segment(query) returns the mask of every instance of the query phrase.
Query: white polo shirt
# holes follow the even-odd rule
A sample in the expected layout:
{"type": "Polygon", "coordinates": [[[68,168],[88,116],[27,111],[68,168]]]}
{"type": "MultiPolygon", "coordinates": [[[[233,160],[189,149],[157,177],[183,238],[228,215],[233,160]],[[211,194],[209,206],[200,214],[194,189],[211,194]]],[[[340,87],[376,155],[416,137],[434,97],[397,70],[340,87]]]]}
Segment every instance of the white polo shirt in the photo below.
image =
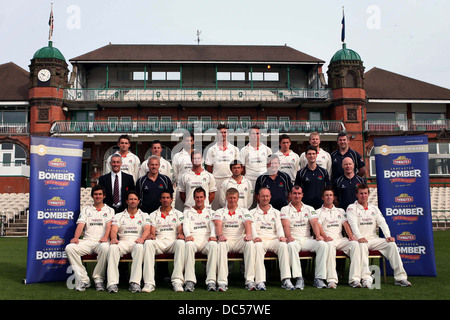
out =
{"type": "Polygon", "coordinates": [[[183,211],[184,218],[183,225],[183,230],[185,237],[192,236],[194,237],[194,240],[205,239],[209,238],[211,236],[216,237],[214,225],[212,222],[212,219],[214,215],[214,211],[208,206],[205,206],[202,211],[197,211],[194,207],[190,207],[183,211]]]}
{"type": "Polygon", "coordinates": [[[268,241],[284,237],[284,233],[280,217],[280,211],[270,206],[270,209],[266,212],[260,209],[259,204],[258,206],[249,212],[253,218],[252,231],[253,229],[253,238],[260,237],[264,241],[268,241]]]}
{"type": "Polygon", "coordinates": [[[338,208],[333,205],[332,209],[323,206],[316,210],[316,216],[326,236],[330,237],[333,239],[338,239],[343,238],[343,233],[342,235],[343,227],[343,223],[347,221],[347,217],[346,212],[342,208],[338,208]]]}
{"type": "Polygon", "coordinates": [[[166,217],[162,217],[161,212],[159,207],[157,210],[153,212],[149,215],[150,223],[156,230],[155,234],[156,239],[161,240],[166,240],[175,241],[177,237],[177,228],[183,223],[184,217],[182,212],[174,208],[170,211],[166,217]]]}
{"type": "Polygon", "coordinates": [[[288,153],[284,153],[278,150],[275,154],[279,157],[280,163],[280,165],[279,170],[288,174],[293,182],[295,181],[296,175],[300,167],[299,168],[300,159],[299,155],[291,150],[290,149],[288,153]]]}
{"type": "Polygon", "coordinates": [[[241,182],[238,183],[236,180],[231,177],[222,182],[221,186],[218,187],[218,191],[216,197],[219,196],[219,204],[224,207],[226,204],[226,191],[231,188],[236,188],[239,192],[239,197],[238,206],[249,209],[253,202],[254,190],[251,181],[244,177],[243,176],[241,182]]]}
{"type": "Polygon", "coordinates": [[[232,173],[230,169],[230,163],[234,160],[239,159],[239,149],[235,146],[228,142],[226,148],[220,147],[217,143],[210,147],[207,152],[205,159],[205,164],[209,166],[213,166],[213,171],[212,173],[216,179],[222,179],[230,177],[232,173]]]}
{"type": "Polygon", "coordinates": [[[186,193],[186,199],[184,205],[187,206],[194,206],[195,204],[193,192],[198,187],[202,187],[206,191],[206,195],[205,206],[210,205],[208,197],[209,193],[217,191],[215,183],[215,179],[213,175],[204,169],[198,174],[192,170],[185,172],[179,181],[178,188],[180,192],[186,193]]]}
{"type": "Polygon", "coordinates": [[[184,149],[182,149],[182,150],[174,155],[172,159],[173,176],[173,180],[178,183],[179,179],[181,179],[182,175],[186,172],[192,169],[191,155],[184,149]]]}
{"type": "Polygon", "coordinates": [[[77,220],[77,224],[81,223],[85,224],[84,229],[84,233],[83,240],[99,241],[104,234],[105,234],[106,226],[113,218],[115,214],[114,209],[105,204],[104,204],[102,208],[99,210],[92,205],[87,206],[82,209],[79,216],[77,220]]]}
{"type": "Polygon", "coordinates": [[[289,220],[290,224],[290,229],[291,235],[294,239],[298,240],[302,238],[311,238],[310,224],[310,220],[315,217],[315,209],[312,207],[303,203],[301,208],[299,211],[290,203],[282,208],[280,213],[281,219],[285,219],[289,220]]]}
{"type": "Polygon", "coordinates": [[[245,175],[248,179],[252,180],[256,180],[259,176],[267,171],[267,159],[272,153],[271,149],[265,145],[261,143],[259,147],[255,148],[249,143],[241,149],[240,153],[240,157],[242,162],[245,166],[245,175]]]}
{"type": "Polygon", "coordinates": [[[112,225],[115,225],[119,227],[118,232],[118,240],[134,241],[142,236],[143,230],[145,225],[150,225],[150,221],[148,213],[142,212],[139,208],[133,219],[128,212],[126,208],[124,211],[115,215],[112,221],[112,225]]]}
{"type": "Polygon", "coordinates": [[[371,239],[378,238],[377,227],[380,227],[383,233],[386,238],[391,236],[389,228],[380,210],[375,206],[369,204],[367,208],[365,208],[360,204],[356,200],[355,203],[351,204],[347,207],[347,218],[353,233],[358,239],[362,238],[371,239]]]}
{"type": "Polygon", "coordinates": [[[252,217],[247,209],[240,207],[238,207],[235,211],[231,212],[227,207],[225,207],[218,210],[216,210],[214,215],[213,220],[218,220],[222,221],[222,231],[223,235],[227,237],[228,240],[233,241],[237,241],[241,239],[245,236],[245,230],[244,221],[248,220],[253,221],[252,217]]]}

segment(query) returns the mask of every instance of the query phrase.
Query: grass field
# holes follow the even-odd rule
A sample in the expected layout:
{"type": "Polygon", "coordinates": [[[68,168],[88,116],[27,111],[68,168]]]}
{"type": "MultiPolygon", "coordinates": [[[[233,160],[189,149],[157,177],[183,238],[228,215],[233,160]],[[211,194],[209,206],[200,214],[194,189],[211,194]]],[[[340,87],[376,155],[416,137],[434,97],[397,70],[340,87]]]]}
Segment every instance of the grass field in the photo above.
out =
{"type": "Polygon", "coordinates": [[[253,301],[278,301],[305,300],[416,300],[448,300],[450,296],[450,231],[435,231],[434,235],[437,277],[408,277],[413,286],[405,288],[393,285],[393,277],[388,277],[388,283],[381,282],[381,289],[358,289],[350,288],[347,284],[347,271],[336,290],[324,289],[317,289],[311,286],[313,277],[310,270],[305,272],[306,288],[302,291],[287,291],[280,288],[280,280],[276,275],[268,277],[267,291],[254,291],[250,292],[245,290],[242,277],[239,272],[233,272],[230,278],[229,290],[225,292],[206,292],[204,282],[205,277],[200,263],[198,267],[198,283],[193,293],[176,293],[171,290],[171,283],[160,280],[155,291],[149,294],[143,293],[133,294],[128,291],[127,279],[121,279],[120,289],[118,293],[97,292],[91,288],[84,292],[76,292],[67,288],[66,282],[37,283],[25,285],[23,281],[26,275],[26,264],[27,238],[0,238],[0,300],[127,300],[151,300],[170,301],[178,303],[193,301],[253,301]]]}

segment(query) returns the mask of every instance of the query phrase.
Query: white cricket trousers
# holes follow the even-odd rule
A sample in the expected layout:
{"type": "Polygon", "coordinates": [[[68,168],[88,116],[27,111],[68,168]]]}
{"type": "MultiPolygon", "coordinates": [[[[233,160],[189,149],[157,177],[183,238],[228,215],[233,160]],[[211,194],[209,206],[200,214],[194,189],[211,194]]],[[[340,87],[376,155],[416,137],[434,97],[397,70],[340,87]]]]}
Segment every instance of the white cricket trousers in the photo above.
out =
{"type": "Polygon", "coordinates": [[[245,270],[244,271],[245,284],[255,281],[255,245],[253,241],[246,241],[242,239],[235,241],[229,239],[226,241],[218,242],[218,275],[217,284],[223,284],[228,285],[228,253],[230,252],[239,253],[243,253],[245,270]]]}
{"type": "Polygon", "coordinates": [[[344,237],[342,238],[334,239],[331,241],[326,242],[329,247],[328,251],[327,266],[327,282],[333,282],[338,283],[338,277],[336,269],[336,251],[338,250],[343,251],[346,255],[350,257],[350,261],[348,282],[361,282],[361,260],[360,247],[358,241],[351,241],[344,237]]]}
{"type": "Polygon", "coordinates": [[[216,283],[217,275],[217,260],[218,246],[216,241],[210,241],[206,238],[194,238],[194,241],[185,241],[185,281],[191,281],[195,283],[197,282],[196,278],[195,269],[195,253],[198,252],[207,255],[206,272],[206,284],[211,283],[216,283]]]}
{"type": "Polygon", "coordinates": [[[372,239],[366,239],[369,241],[366,243],[360,243],[361,261],[361,268],[362,273],[361,277],[362,281],[367,280],[372,282],[371,272],[369,268],[369,250],[376,250],[380,252],[389,262],[393,270],[394,279],[398,281],[407,279],[407,275],[404,269],[403,265],[397,246],[395,242],[387,242],[385,238],[374,238],[372,239]]]}
{"type": "Polygon", "coordinates": [[[264,262],[264,258],[267,251],[274,252],[278,257],[279,267],[281,280],[291,278],[291,275],[289,265],[289,260],[288,247],[286,242],[282,242],[277,239],[272,240],[264,240],[260,242],[255,242],[255,249],[256,253],[255,258],[255,283],[257,284],[262,282],[266,282],[266,271],[264,262]]]}
{"type": "Polygon", "coordinates": [[[131,271],[130,276],[129,283],[134,282],[140,285],[142,277],[142,268],[144,252],[144,248],[143,244],[136,243],[134,240],[120,240],[118,244],[111,244],[109,248],[108,255],[107,278],[107,287],[119,283],[119,262],[121,257],[126,254],[131,253],[132,258],[131,271]]]}
{"type": "Polygon", "coordinates": [[[184,276],[183,276],[185,256],[185,240],[160,240],[156,239],[154,240],[146,240],[144,244],[144,256],[143,279],[145,284],[150,284],[155,286],[155,255],[166,253],[170,253],[174,254],[174,266],[171,278],[172,283],[184,284],[184,276]]]}
{"type": "Polygon", "coordinates": [[[82,262],[81,257],[85,255],[93,254],[97,254],[97,263],[93,271],[92,276],[95,282],[103,282],[105,279],[107,260],[109,246],[109,242],[105,242],[101,243],[97,241],[89,240],[79,240],[79,244],[72,243],[68,244],[65,249],[68,258],[74,272],[75,277],[84,283],[89,283],[90,281],[85,267],[82,262]]]}
{"type": "Polygon", "coordinates": [[[313,239],[309,238],[302,238],[288,243],[288,246],[290,266],[292,270],[292,277],[294,278],[303,277],[299,255],[299,251],[304,251],[315,252],[315,278],[322,279],[326,279],[327,275],[326,265],[327,261],[328,251],[328,245],[323,241],[317,241],[313,239]]]}

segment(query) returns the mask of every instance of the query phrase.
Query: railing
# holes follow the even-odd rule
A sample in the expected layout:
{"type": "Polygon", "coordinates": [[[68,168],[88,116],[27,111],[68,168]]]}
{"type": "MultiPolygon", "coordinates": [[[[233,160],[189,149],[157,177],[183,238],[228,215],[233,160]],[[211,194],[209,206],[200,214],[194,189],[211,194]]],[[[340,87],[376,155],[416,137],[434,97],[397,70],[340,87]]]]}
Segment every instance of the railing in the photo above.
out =
{"type": "Polygon", "coordinates": [[[0,123],[0,134],[25,134],[29,133],[29,123],[0,123]]]}
{"type": "Polygon", "coordinates": [[[30,168],[29,164],[19,161],[17,162],[0,162],[0,176],[22,176],[29,177],[30,175],[30,168]]]}
{"type": "Polygon", "coordinates": [[[181,89],[154,88],[150,89],[134,88],[130,89],[120,88],[114,89],[64,89],[64,99],[70,101],[279,101],[302,100],[327,100],[332,98],[332,91],[329,89],[297,89],[293,90],[281,89],[202,89],[191,88],[181,89]]]}
{"type": "Polygon", "coordinates": [[[315,121],[301,120],[279,121],[265,121],[261,120],[249,121],[230,121],[226,120],[210,121],[150,121],[146,120],[130,121],[103,121],[78,122],[62,121],[58,121],[52,124],[51,134],[67,134],[120,133],[150,133],[169,134],[178,130],[185,130],[191,132],[214,132],[220,123],[228,125],[229,129],[235,132],[246,132],[252,125],[258,125],[261,130],[269,132],[274,130],[278,130],[283,133],[304,133],[316,131],[326,133],[337,133],[346,129],[341,121],[315,121]]]}
{"type": "Polygon", "coordinates": [[[443,129],[450,129],[450,119],[439,119],[437,120],[367,120],[365,123],[365,131],[378,132],[385,132],[408,131],[439,131],[443,129]]]}

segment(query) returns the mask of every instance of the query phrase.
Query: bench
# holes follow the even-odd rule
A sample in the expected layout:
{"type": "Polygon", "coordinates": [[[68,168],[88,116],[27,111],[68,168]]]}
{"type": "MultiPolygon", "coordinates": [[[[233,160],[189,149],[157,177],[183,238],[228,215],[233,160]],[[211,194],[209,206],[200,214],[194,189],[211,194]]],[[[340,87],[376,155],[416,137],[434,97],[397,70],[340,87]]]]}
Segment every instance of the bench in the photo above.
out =
{"type": "MultiPolygon", "coordinates": [[[[369,252],[369,259],[376,259],[374,258],[382,259],[382,267],[384,271],[386,271],[386,259],[379,251],[371,250],[369,252]]],[[[173,262],[174,258],[174,254],[161,254],[155,256],[155,262],[173,262]]],[[[300,260],[314,260],[315,256],[315,253],[306,251],[300,251],[299,256],[300,260]]],[[[228,261],[243,261],[243,254],[237,253],[228,253],[228,261]]],[[[95,254],[81,256],[84,263],[92,263],[97,261],[97,255],[95,254]]],[[[207,261],[207,256],[200,253],[195,253],[195,261],[207,261]]],[[[264,260],[277,260],[277,255],[272,252],[267,252],[264,260]]],[[[336,255],[336,259],[345,259],[350,258],[343,253],[345,252],[337,250],[336,255]]],[[[126,254],[121,257],[120,262],[132,262],[131,254],[126,254]]],[[[387,283],[387,277],[386,272],[384,272],[384,282],[387,283]]]]}

